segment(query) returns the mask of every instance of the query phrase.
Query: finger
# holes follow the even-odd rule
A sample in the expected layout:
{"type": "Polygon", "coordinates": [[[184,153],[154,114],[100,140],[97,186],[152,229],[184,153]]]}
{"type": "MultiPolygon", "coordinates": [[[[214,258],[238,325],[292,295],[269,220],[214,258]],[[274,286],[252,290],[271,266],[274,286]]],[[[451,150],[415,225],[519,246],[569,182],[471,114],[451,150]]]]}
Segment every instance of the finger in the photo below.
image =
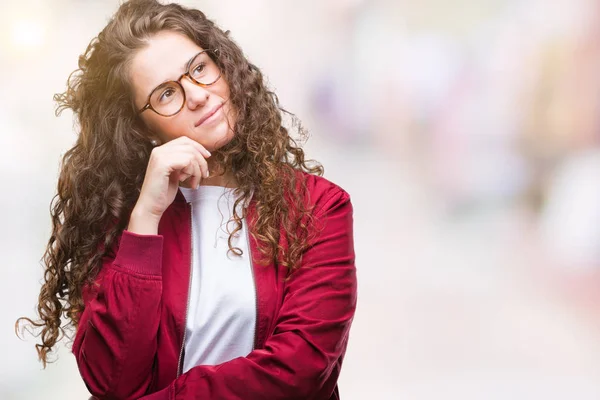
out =
{"type": "Polygon", "coordinates": [[[154,169],[160,170],[165,172],[169,174],[169,175],[176,171],[182,172],[188,165],[190,161],[189,154],[180,150],[175,150],[171,147],[163,149],[159,152],[154,153],[154,161],[152,164],[154,169]]]}
{"type": "Polygon", "coordinates": [[[202,154],[203,157],[210,157],[211,153],[202,145],[196,141],[188,137],[184,137],[188,140],[184,140],[184,143],[192,147],[202,154]]]}
{"type": "Polygon", "coordinates": [[[186,168],[186,172],[188,175],[187,183],[191,188],[195,189],[197,186],[195,183],[197,180],[198,169],[196,165],[197,163],[195,159],[192,155],[188,154],[187,155],[189,162],[188,166],[186,168]]]}
{"type": "Polygon", "coordinates": [[[184,151],[198,163],[200,170],[199,175],[201,179],[209,177],[208,162],[198,150],[194,147],[190,146],[186,146],[183,151],[184,151]]]}
{"type": "Polygon", "coordinates": [[[170,172],[178,171],[180,174],[179,181],[182,182],[194,175],[198,176],[198,182],[203,178],[208,176],[208,163],[196,146],[190,145],[190,143],[185,144],[181,141],[163,149],[160,154],[157,155],[161,161],[160,164],[165,164],[170,172]],[[193,164],[197,164],[199,170],[196,170],[193,164]]]}
{"type": "Polygon", "coordinates": [[[181,171],[178,173],[179,177],[178,179],[180,183],[185,181],[190,178],[191,174],[181,171]]]}
{"type": "Polygon", "coordinates": [[[206,159],[196,152],[195,157],[199,166],[201,173],[202,178],[208,178],[209,174],[208,163],[206,159]]]}
{"type": "Polygon", "coordinates": [[[179,181],[182,182],[186,180],[194,175],[194,170],[191,159],[189,160],[187,165],[183,168],[180,170],[180,174],[179,181]]]}
{"type": "Polygon", "coordinates": [[[192,164],[194,168],[194,175],[192,176],[191,183],[191,187],[194,189],[198,188],[199,185],[202,179],[202,172],[199,165],[198,161],[194,158],[192,162],[192,164]]]}
{"type": "Polygon", "coordinates": [[[187,155],[189,162],[185,169],[184,169],[186,174],[188,178],[187,179],[188,183],[191,188],[196,189],[199,185],[202,178],[202,172],[198,162],[198,158],[203,158],[199,156],[194,151],[190,151],[187,155]]]}

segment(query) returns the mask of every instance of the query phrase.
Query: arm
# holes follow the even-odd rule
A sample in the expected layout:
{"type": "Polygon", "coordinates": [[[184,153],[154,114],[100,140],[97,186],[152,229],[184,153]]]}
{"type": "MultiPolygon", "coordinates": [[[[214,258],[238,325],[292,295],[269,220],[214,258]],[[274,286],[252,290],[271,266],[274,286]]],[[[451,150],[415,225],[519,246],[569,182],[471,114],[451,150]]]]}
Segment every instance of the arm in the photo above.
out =
{"type": "Polygon", "coordinates": [[[264,348],[252,351],[247,357],[240,357],[216,366],[197,366],[180,376],[168,388],[143,398],[148,400],[171,399],[271,399],[292,399],[329,398],[336,384],[356,305],[357,289],[352,232],[352,207],[348,194],[337,188],[321,210],[315,214],[316,220],[324,219],[325,225],[318,237],[303,257],[302,266],[292,274],[286,286],[283,305],[278,316],[274,333],[266,342],[264,348]]]}
{"type": "Polygon", "coordinates": [[[129,226],[122,236],[118,251],[114,260],[105,259],[96,284],[84,293],[84,310],[80,320],[73,348],[80,372],[89,390],[95,395],[104,399],[132,399],[144,395],[151,383],[151,372],[157,349],[157,340],[162,294],[162,260],[163,238],[157,234],[159,222],[163,214],[175,199],[180,180],[187,179],[195,188],[208,172],[206,158],[211,155],[201,144],[184,136],[156,147],[151,152],[139,197],[129,219],[129,226]]]}
{"type": "Polygon", "coordinates": [[[140,235],[124,230],[115,259],[104,258],[102,268],[94,285],[86,286],[83,291],[85,307],[79,322],[73,346],[73,350],[80,373],[89,391],[94,395],[104,399],[115,399],[138,398],[145,393],[150,384],[151,371],[157,347],[156,336],[158,330],[162,289],[161,267],[162,263],[162,235],[140,235]]]}

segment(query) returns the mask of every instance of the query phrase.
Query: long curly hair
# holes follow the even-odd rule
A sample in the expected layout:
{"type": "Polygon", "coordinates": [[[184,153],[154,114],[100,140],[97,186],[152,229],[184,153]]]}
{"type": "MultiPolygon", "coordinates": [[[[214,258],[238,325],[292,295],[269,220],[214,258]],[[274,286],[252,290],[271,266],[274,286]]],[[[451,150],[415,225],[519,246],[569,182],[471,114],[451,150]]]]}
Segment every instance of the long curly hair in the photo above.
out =
{"type": "Polygon", "coordinates": [[[82,288],[93,281],[99,271],[103,257],[111,254],[113,245],[127,225],[130,214],[138,197],[152,148],[147,129],[137,114],[134,105],[128,70],[132,58],[151,36],[163,30],[172,30],[184,34],[204,49],[219,49],[214,58],[230,87],[230,100],[237,114],[234,139],[212,155],[224,171],[231,172],[238,182],[233,219],[235,223],[229,237],[229,250],[240,254],[240,249],[232,247],[232,238],[242,227],[242,220],[247,215],[237,215],[238,203],[253,200],[256,211],[250,231],[259,244],[261,259],[277,262],[292,271],[300,265],[302,254],[308,247],[312,222],[305,181],[299,171],[322,175],[324,170],[319,163],[305,159],[304,152],[285,126],[284,117],[290,117],[292,127],[302,141],[307,138],[306,132],[295,116],[282,108],[275,93],[268,88],[258,67],[249,62],[238,45],[201,11],[174,4],[163,5],[154,0],[131,0],[121,5],[106,27],[91,41],[86,50],[79,58],[78,67],[68,78],[66,92],[54,96],[57,105],[56,115],[69,108],[74,113],[78,135],[75,145],[66,152],[62,160],[57,190],[50,206],[52,232],[42,259],[45,270],[37,306],[38,322],[22,316],[15,324],[17,335],[40,328],[41,343],[34,346],[45,368],[53,348],[70,330],[77,327],[83,309],[82,288]]]}

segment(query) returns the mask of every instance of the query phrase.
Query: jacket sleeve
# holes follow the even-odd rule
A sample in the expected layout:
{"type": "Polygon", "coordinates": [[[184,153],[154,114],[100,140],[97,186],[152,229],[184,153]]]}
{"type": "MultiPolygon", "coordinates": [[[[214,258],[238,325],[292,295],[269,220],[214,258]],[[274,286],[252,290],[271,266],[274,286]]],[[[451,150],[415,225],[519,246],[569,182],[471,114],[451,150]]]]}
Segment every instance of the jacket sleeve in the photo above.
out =
{"type": "Polygon", "coordinates": [[[105,257],[102,267],[94,284],[83,287],[84,310],[80,318],[72,350],[75,356],[80,373],[88,389],[93,395],[103,399],[121,399],[138,398],[145,393],[150,384],[151,371],[156,351],[162,289],[162,276],[161,272],[163,239],[161,235],[138,235],[124,230],[121,237],[120,244],[114,259],[105,257]]]}
{"type": "Polygon", "coordinates": [[[316,219],[324,221],[323,229],[303,256],[302,266],[292,274],[286,285],[283,304],[277,318],[274,332],[266,341],[264,348],[255,350],[245,357],[240,357],[216,366],[196,366],[180,376],[167,388],[142,398],[146,400],[167,399],[171,400],[208,399],[271,399],[329,399],[337,381],[356,305],[357,291],[352,225],[352,206],[347,193],[339,188],[314,215],[316,219]]]}

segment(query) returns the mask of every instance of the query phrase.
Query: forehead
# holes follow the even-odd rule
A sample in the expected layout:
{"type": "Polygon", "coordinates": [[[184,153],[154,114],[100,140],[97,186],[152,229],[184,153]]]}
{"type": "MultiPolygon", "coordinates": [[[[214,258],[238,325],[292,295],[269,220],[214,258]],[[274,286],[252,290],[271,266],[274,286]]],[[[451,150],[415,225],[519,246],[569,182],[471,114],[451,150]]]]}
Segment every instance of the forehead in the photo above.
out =
{"type": "Polygon", "coordinates": [[[136,53],[131,62],[130,74],[135,97],[145,97],[157,86],[165,81],[176,79],[185,72],[185,66],[191,57],[195,55],[203,49],[186,36],[177,32],[167,31],[162,31],[153,36],[148,39],[148,44],[136,53]]]}

